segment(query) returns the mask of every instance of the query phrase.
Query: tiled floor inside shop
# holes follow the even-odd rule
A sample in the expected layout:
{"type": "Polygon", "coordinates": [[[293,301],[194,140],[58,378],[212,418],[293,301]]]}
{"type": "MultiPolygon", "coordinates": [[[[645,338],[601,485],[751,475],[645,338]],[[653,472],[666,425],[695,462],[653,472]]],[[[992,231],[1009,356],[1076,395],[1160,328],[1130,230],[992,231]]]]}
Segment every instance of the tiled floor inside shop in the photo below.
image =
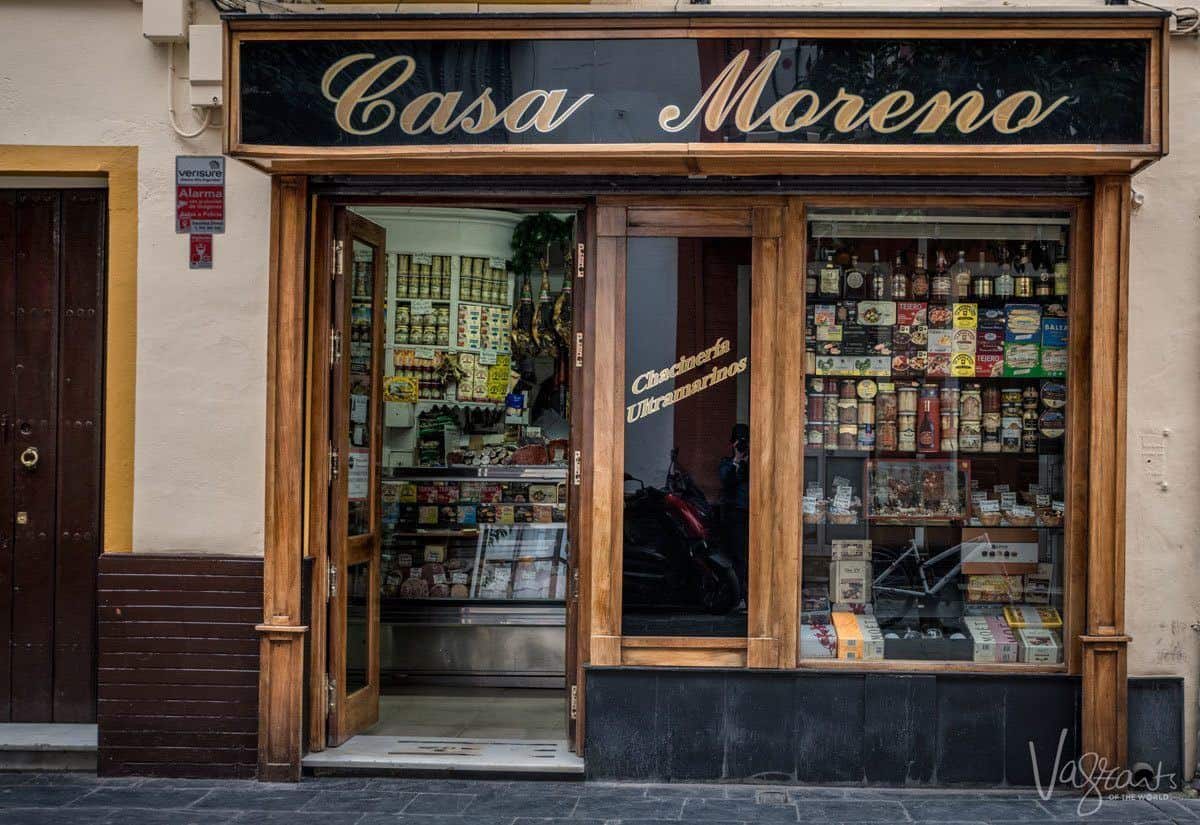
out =
{"type": "Polygon", "coordinates": [[[421,686],[392,689],[380,696],[379,722],[363,733],[370,735],[386,735],[412,737],[444,737],[529,740],[562,739],[566,737],[566,691],[546,689],[451,687],[421,686]]]}
{"type": "Polygon", "coordinates": [[[1163,796],[1148,800],[1106,801],[1090,816],[1079,818],[1076,800],[1059,791],[1048,801],[1040,801],[1033,790],[992,792],[726,785],[634,785],[573,782],[510,782],[459,780],[364,778],[306,779],[298,784],[261,784],[250,781],[156,779],[101,779],[81,774],[0,774],[0,821],[7,825],[74,825],[81,823],[156,825],[251,825],[575,825],[666,825],[670,823],[910,823],[1036,823],[1067,822],[1160,824],[1200,822],[1200,800],[1163,796]]]}

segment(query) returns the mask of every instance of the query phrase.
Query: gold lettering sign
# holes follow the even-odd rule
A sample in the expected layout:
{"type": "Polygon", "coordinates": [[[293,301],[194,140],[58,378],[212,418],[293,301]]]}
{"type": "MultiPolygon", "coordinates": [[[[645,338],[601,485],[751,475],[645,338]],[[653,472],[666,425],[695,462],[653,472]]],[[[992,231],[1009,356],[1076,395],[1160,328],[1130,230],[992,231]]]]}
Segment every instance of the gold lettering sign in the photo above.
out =
{"type": "MultiPolygon", "coordinates": [[[[657,124],[664,132],[677,133],[698,122],[711,132],[731,124],[743,134],[768,126],[777,133],[789,134],[829,119],[834,129],[845,134],[866,127],[877,134],[891,134],[910,128],[917,135],[934,134],[950,121],[961,134],[970,134],[988,125],[1003,134],[1014,134],[1038,125],[1070,98],[1064,95],[1048,103],[1036,91],[1024,90],[1007,95],[989,108],[983,93],[972,90],[955,97],[948,90],[937,91],[921,103],[910,90],[894,90],[872,103],[842,87],[827,101],[810,89],[791,90],[763,110],[762,96],[782,54],[776,50],[747,72],[750,53],[744,49],[720,72],[687,111],[673,103],[661,108],[657,124]]],[[[423,92],[400,108],[389,97],[398,92],[414,74],[417,64],[411,56],[401,55],[377,60],[374,54],[358,52],[332,63],[322,78],[322,95],[334,105],[334,117],[341,130],[356,136],[373,135],[395,126],[411,137],[423,134],[444,135],[456,130],[476,136],[499,126],[513,135],[529,131],[551,134],[595,96],[586,92],[568,104],[569,89],[528,90],[498,109],[490,86],[468,101],[462,91],[423,92]]]]}
{"type": "MultiPolygon", "coordinates": [[[[744,357],[724,366],[714,366],[707,374],[661,395],[645,397],[627,406],[626,423],[633,423],[663,410],[682,400],[705,390],[745,371],[748,365],[748,357],[744,357]]],[[[729,353],[731,344],[726,338],[719,338],[713,345],[697,354],[682,357],[672,365],[659,370],[649,370],[638,376],[631,385],[632,394],[638,395],[729,353]]]]}

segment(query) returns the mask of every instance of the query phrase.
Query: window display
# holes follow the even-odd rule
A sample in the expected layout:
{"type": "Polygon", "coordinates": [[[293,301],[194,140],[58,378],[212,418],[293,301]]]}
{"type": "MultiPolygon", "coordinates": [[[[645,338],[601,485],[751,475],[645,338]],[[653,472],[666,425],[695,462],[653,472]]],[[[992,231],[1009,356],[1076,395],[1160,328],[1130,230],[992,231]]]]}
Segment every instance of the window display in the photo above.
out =
{"type": "Polygon", "coordinates": [[[385,346],[381,590],[385,612],[404,603],[561,602],[567,593],[567,470],[570,404],[568,356],[571,325],[572,220],[566,215],[444,210],[436,213],[425,209],[419,230],[398,210],[388,244],[421,237],[430,245],[423,251],[389,249],[385,346]],[[532,285],[539,285],[535,306],[532,285]]]}
{"type": "Polygon", "coordinates": [[[801,657],[864,660],[955,660],[1053,665],[1062,661],[1066,431],[1070,222],[1068,213],[844,208],[810,211],[807,272],[805,466],[801,657]]]}

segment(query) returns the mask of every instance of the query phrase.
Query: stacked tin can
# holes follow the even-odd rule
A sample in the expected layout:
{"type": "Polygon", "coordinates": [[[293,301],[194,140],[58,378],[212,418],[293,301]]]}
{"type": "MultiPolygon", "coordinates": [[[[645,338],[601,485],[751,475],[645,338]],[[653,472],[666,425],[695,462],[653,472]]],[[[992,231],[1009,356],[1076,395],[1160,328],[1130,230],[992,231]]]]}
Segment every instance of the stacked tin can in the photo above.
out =
{"type": "Polygon", "coordinates": [[[1022,427],[1021,452],[1029,454],[1036,454],[1038,449],[1039,393],[1037,385],[1026,385],[1022,392],[1022,427]]]}
{"type": "Polygon", "coordinates": [[[1001,391],[1001,451],[1007,453],[1020,452],[1022,440],[1022,392],[1020,388],[1006,388],[1001,391]]]}

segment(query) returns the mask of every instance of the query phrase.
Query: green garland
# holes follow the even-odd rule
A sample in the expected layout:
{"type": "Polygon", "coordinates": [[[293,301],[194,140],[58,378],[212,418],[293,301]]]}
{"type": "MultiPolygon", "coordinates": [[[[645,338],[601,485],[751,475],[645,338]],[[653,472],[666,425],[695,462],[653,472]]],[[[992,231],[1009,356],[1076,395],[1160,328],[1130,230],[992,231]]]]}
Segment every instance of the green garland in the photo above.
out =
{"type": "Polygon", "coordinates": [[[514,229],[512,239],[513,257],[511,263],[513,271],[519,275],[531,275],[539,271],[539,260],[547,254],[547,246],[558,246],[562,251],[566,260],[571,240],[572,230],[572,221],[560,219],[547,212],[541,212],[522,219],[514,229]]]}

